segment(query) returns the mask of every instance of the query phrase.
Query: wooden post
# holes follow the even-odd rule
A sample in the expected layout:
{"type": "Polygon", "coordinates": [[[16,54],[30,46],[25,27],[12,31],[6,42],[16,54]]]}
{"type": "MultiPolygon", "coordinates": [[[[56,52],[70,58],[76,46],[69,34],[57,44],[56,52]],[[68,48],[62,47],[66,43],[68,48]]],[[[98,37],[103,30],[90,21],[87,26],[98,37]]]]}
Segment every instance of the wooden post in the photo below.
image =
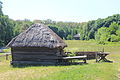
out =
{"type": "Polygon", "coordinates": [[[88,63],[86,62],[86,58],[83,59],[84,63],[88,63]]]}
{"type": "Polygon", "coordinates": [[[8,54],[6,54],[6,60],[8,60],[8,54]]]}
{"type": "Polygon", "coordinates": [[[97,51],[95,54],[96,62],[98,62],[98,58],[97,51]]]}
{"type": "Polygon", "coordinates": [[[103,53],[104,51],[104,47],[102,51],[103,53]]]}

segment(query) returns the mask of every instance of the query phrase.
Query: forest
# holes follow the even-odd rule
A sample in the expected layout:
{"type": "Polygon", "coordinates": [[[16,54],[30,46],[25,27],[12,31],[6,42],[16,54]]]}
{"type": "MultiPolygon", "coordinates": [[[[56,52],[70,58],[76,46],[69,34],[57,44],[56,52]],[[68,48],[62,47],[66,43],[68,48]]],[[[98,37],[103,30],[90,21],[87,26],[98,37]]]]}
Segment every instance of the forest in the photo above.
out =
{"type": "Polygon", "coordinates": [[[4,14],[2,10],[2,2],[0,2],[1,3],[0,12],[0,46],[4,46],[13,38],[25,30],[33,24],[36,23],[41,23],[46,25],[50,28],[63,39],[66,40],[74,40],[73,36],[77,34],[80,34],[80,40],[95,40],[100,44],[104,44],[109,41],[110,42],[119,42],[120,40],[120,14],[115,14],[111,16],[109,16],[103,19],[99,18],[96,20],[91,20],[87,22],[79,22],[81,23],[75,22],[70,22],[54,21],[50,20],[52,19],[42,20],[38,20],[30,21],[29,19],[19,20],[14,20],[9,18],[9,16],[4,14]]]}

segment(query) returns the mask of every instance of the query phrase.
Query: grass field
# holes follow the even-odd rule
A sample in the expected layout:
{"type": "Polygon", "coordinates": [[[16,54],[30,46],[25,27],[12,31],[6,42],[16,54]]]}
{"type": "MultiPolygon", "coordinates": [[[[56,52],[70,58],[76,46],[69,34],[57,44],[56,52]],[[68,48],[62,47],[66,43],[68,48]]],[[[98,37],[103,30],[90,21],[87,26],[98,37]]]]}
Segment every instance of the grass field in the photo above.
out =
{"type": "Polygon", "coordinates": [[[108,59],[113,61],[113,63],[108,63],[104,62],[96,63],[95,60],[87,60],[88,64],[80,65],[61,66],[32,66],[21,68],[14,68],[11,66],[10,65],[10,60],[8,61],[5,60],[5,57],[0,57],[0,80],[120,80],[120,43],[108,43],[105,45],[98,45],[96,42],[92,41],[77,41],[74,40],[70,41],[64,41],[68,44],[68,48],[65,49],[65,51],[97,51],[101,51],[104,47],[104,50],[108,52],[108,51],[112,53],[107,57],[108,59]]]}

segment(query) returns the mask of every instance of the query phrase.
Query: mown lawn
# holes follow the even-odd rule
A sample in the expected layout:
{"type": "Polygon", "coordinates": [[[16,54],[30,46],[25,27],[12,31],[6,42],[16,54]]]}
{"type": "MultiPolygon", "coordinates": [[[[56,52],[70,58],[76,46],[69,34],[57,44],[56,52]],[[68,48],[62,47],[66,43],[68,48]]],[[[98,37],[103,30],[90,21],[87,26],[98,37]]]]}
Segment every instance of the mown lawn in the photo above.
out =
{"type": "Polygon", "coordinates": [[[14,68],[11,66],[10,65],[10,60],[8,61],[6,61],[4,57],[0,58],[0,80],[120,80],[120,43],[109,43],[106,45],[98,45],[96,42],[92,41],[77,41],[74,40],[70,41],[65,41],[68,45],[69,47],[64,50],[69,51],[96,51],[101,50],[104,46],[104,50],[107,51],[111,52],[111,54],[107,57],[108,59],[113,61],[113,63],[108,63],[104,62],[96,63],[95,60],[87,60],[88,64],[80,65],[61,66],[32,66],[21,68],[14,68]]]}
{"type": "Polygon", "coordinates": [[[0,53],[0,55],[3,55],[3,53],[0,53]]]}

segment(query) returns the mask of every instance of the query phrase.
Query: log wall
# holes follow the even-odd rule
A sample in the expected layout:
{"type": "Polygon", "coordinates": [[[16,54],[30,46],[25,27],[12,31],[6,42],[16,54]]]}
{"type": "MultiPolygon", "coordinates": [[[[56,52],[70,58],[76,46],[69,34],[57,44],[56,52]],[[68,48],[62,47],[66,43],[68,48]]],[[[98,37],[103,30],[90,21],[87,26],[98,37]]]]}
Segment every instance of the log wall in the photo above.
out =
{"type": "Polygon", "coordinates": [[[52,63],[50,64],[56,64],[58,62],[58,58],[60,58],[61,57],[63,53],[61,55],[61,50],[56,48],[56,49],[42,48],[38,48],[32,47],[34,48],[25,47],[21,48],[20,46],[19,48],[17,47],[13,48],[15,47],[11,48],[12,56],[12,64],[14,64],[15,63],[16,65],[16,61],[18,65],[19,61],[21,64],[21,62],[26,64],[28,63],[26,62],[31,63],[31,60],[33,64],[33,62],[38,63],[36,62],[43,64],[41,65],[46,64],[52,63]]]}

